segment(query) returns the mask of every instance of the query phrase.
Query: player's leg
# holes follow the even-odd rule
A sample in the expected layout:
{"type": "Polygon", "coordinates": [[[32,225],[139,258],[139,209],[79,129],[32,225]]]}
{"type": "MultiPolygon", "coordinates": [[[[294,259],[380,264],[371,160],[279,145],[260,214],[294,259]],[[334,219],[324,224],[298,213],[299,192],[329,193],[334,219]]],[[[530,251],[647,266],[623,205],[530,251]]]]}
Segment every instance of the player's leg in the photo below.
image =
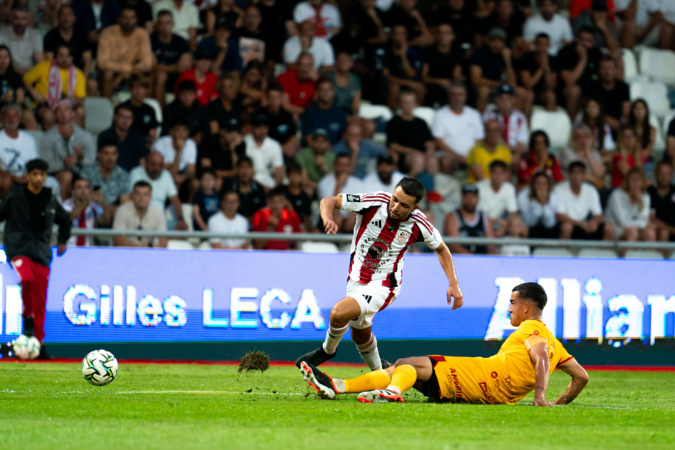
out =
{"type": "Polygon", "coordinates": [[[430,359],[426,356],[421,357],[411,357],[398,360],[394,365],[394,369],[391,373],[391,382],[384,388],[378,388],[360,393],[358,397],[359,401],[364,403],[393,402],[404,402],[402,393],[414,387],[423,392],[422,387],[423,383],[430,379],[433,373],[433,367],[430,359]]]}
{"type": "Polygon", "coordinates": [[[383,389],[391,383],[391,375],[394,371],[394,365],[385,370],[376,370],[352,379],[336,379],[325,373],[320,371],[317,367],[303,361],[300,368],[305,380],[315,389],[321,398],[328,399],[333,399],[337,394],[352,393],[357,393],[379,389],[383,389]]]}
{"type": "Polygon", "coordinates": [[[35,302],[37,286],[36,285],[36,279],[33,267],[34,263],[28,258],[20,256],[13,259],[11,263],[20,278],[21,292],[23,307],[22,317],[23,319],[23,327],[22,331],[25,336],[33,336],[35,331],[34,326],[34,318],[35,302]]]}
{"type": "Polygon", "coordinates": [[[382,361],[381,361],[377,344],[377,340],[375,336],[372,332],[372,326],[360,329],[352,325],[351,334],[352,338],[362,358],[372,371],[382,369],[382,361]]]}

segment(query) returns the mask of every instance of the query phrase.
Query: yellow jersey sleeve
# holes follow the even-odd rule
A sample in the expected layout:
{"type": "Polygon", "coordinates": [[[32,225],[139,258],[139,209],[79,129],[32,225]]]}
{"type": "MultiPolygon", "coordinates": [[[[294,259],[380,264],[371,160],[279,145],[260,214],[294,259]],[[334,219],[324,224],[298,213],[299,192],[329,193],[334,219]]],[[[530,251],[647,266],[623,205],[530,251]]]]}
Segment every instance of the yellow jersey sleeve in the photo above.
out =
{"type": "Polygon", "coordinates": [[[555,361],[555,366],[553,361],[551,361],[551,366],[558,367],[574,358],[565,349],[560,341],[556,339],[555,346],[553,353],[553,358],[555,361]]]}
{"type": "Polygon", "coordinates": [[[76,69],[76,78],[75,91],[74,95],[70,93],[67,94],[71,95],[77,98],[82,98],[86,97],[86,81],[83,73],[80,69],[76,69]]]}

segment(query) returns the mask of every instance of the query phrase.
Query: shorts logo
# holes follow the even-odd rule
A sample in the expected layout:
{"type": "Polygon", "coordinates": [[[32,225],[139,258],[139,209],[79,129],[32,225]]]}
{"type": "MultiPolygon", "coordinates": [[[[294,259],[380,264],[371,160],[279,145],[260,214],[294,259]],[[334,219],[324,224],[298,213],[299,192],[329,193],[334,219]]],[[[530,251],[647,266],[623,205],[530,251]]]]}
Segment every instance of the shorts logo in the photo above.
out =
{"type": "Polygon", "coordinates": [[[369,304],[372,299],[372,296],[370,295],[363,295],[363,297],[369,304]]]}
{"type": "Polygon", "coordinates": [[[409,238],[411,233],[407,231],[402,230],[398,233],[397,237],[400,243],[402,243],[406,242],[409,238]]]}
{"type": "Polygon", "coordinates": [[[348,194],[346,196],[347,201],[350,202],[361,202],[361,198],[360,195],[356,195],[348,194]]]}

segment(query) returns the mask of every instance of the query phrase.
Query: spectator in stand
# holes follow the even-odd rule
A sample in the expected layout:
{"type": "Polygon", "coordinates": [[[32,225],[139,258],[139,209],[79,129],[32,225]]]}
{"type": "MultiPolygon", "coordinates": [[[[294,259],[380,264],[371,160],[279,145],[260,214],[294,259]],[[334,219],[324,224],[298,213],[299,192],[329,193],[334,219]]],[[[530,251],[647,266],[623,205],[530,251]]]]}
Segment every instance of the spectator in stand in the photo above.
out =
{"type": "Polygon", "coordinates": [[[499,237],[503,236],[506,231],[507,219],[512,215],[518,212],[516,193],[515,187],[508,181],[510,172],[507,164],[500,160],[494,160],[489,167],[489,177],[476,183],[479,193],[480,201],[478,205],[479,210],[483,211],[490,218],[495,236],[499,237]]]}
{"type": "Polygon", "coordinates": [[[133,111],[126,106],[122,105],[118,105],[115,109],[112,127],[100,133],[98,137],[98,147],[101,148],[101,143],[106,141],[114,143],[117,147],[119,154],[118,164],[124,169],[128,171],[142,163],[148,152],[143,136],[137,131],[131,127],[133,123],[133,111]]]}
{"type": "Polygon", "coordinates": [[[207,108],[205,114],[205,119],[208,123],[209,131],[211,135],[218,134],[219,130],[226,128],[230,122],[234,121],[238,126],[239,106],[237,100],[237,91],[236,87],[238,84],[237,78],[230,75],[226,75],[220,79],[218,85],[219,97],[212,101],[207,108]]]}
{"type": "Polygon", "coordinates": [[[226,22],[218,22],[214,34],[204,38],[199,42],[198,49],[207,49],[214,57],[212,72],[218,76],[225,74],[225,75],[238,76],[243,70],[243,64],[239,48],[237,41],[231,38],[232,25],[226,22]]]}
{"type": "Polygon", "coordinates": [[[449,213],[456,210],[461,205],[461,185],[454,175],[452,158],[447,155],[442,155],[438,160],[438,172],[433,174],[431,178],[433,189],[429,189],[427,197],[427,206],[429,210],[435,218],[434,223],[439,230],[444,228],[444,220],[449,213]]]}
{"type": "Polygon", "coordinates": [[[300,24],[308,19],[314,26],[316,31],[315,36],[329,39],[339,33],[342,24],[339,10],[333,4],[328,4],[323,0],[310,0],[306,1],[302,1],[296,5],[293,11],[293,20],[296,24],[300,24]]]}
{"type": "Polygon", "coordinates": [[[26,163],[34,159],[38,158],[35,142],[32,136],[19,129],[22,111],[20,106],[16,104],[11,103],[4,105],[0,111],[2,118],[2,130],[0,130],[0,192],[3,198],[10,191],[12,183],[26,184],[26,163]]]}
{"type": "Polygon", "coordinates": [[[122,9],[118,25],[113,25],[104,29],[101,33],[98,46],[97,57],[97,63],[99,70],[99,80],[102,96],[111,98],[114,91],[120,88],[121,83],[131,76],[150,72],[153,64],[152,49],[148,32],[144,29],[137,26],[136,10],[127,6],[122,9]]]}
{"type": "Polygon", "coordinates": [[[587,171],[585,163],[581,161],[574,161],[569,165],[568,174],[568,180],[558,184],[554,190],[557,200],[557,219],[560,224],[560,239],[577,239],[614,240],[614,228],[612,224],[603,222],[603,212],[599,193],[593,185],[584,181],[587,177],[587,171]]]}
{"type": "Polygon", "coordinates": [[[575,118],[578,111],[582,93],[592,82],[593,78],[596,74],[601,54],[600,49],[596,46],[592,28],[582,27],[577,31],[575,42],[566,46],[560,50],[557,59],[558,73],[560,81],[560,90],[565,99],[565,106],[571,118],[575,118]]]}
{"type": "Polygon", "coordinates": [[[423,55],[422,80],[425,84],[426,93],[424,105],[429,106],[441,105],[447,102],[449,88],[453,82],[460,82],[462,78],[462,56],[459,45],[455,44],[455,35],[452,26],[447,23],[440,23],[435,28],[436,37],[434,43],[426,48],[423,55]]]}
{"type": "Polygon", "coordinates": [[[370,140],[363,138],[363,134],[362,127],[356,123],[350,123],[347,127],[343,136],[343,140],[337,143],[334,147],[335,156],[345,154],[351,157],[351,172],[356,177],[362,180],[367,175],[369,164],[374,163],[377,157],[385,153],[385,149],[370,140]]]}
{"type": "Polygon", "coordinates": [[[414,116],[413,112],[417,105],[414,93],[407,91],[402,91],[399,95],[399,104],[400,114],[395,115],[389,122],[386,128],[388,152],[396,157],[400,171],[414,177],[425,171],[435,173],[438,169],[437,158],[435,152],[437,146],[426,122],[414,116]]]}
{"type": "Polygon", "coordinates": [[[252,132],[243,139],[246,146],[246,155],[253,161],[253,165],[255,169],[255,180],[267,189],[271,189],[282,184],[284,176],[284,169],[283,152],[279,143],[268,136],[269,130],[269,117],[263,113],[258,113],[253,118],[251,122],[253,127],[252,132]]]}
{"type": "Polygon", "coordinates": [[[668,125],[666,140],[666,151],[663,160],[671,164],[675,163],[675,118],[673,118],[668,125]]]}
{"type": "Polygon", "coordinates": [[[621,47],[632,49],[636,44],[640,44],[664,49],[668,49],[672,48],[672,40],[675,35],[674,26],[665,20],[662,10],[665,5],[660,0],[652,1],[615,0],[617,15],[622,19],[622,26],[620,31],[621,37],[621,47]]]}
{"type": "Polygon", "coordinates": [[[596,99],[602,108],[605,121],[613,131],[617,131],[621,128],[621,123],[627,118],[631,107],[629,89],[628,85],[618,77],[618,71],[616,60],[612,57],[608,55],[603,55],[600,60],[598,71],[598,79],[592,82],[584,89],[584,96],[587,98],[592,98],[596,99]]]}
{"type": "Polygon", "coordinates": [[[58,26],[52,29],[44,36],[43,45],[45,59],[50,60],[55,59],[57,50],[60,45],[67,45],[72,51],[73,62],[75,66],[82,70],[84,76],[87,81],[92,70],[92,46],[83,29],[75,26],[76,17],[73,8],[70,4],[63,4],[59,7],[58,14],[58,26]]]}
{"type": "Polygon", "coordinates": [[[244,123],[248,123],[257,110],[263,106],[267,82],[264,73],[265,68],[263,64],[258,61],[254,60],[248,63],[244,72],[236,101],[240,109],[240,117],[244,123]]]}
{"type": "Polygon", "coordinates": [[[214,6],[211,7],[207,6],[205,20],[206,36],[212,35],[220,24],[226,24],[233,29],[242,25],[243,11],[236,5],[235,0],[217,0],[208,2],[214,6]]]}
{"type": "Polygon", "coordinates": [[[309,146],[298,152],[295,158],[295,160],[302,169],[303,181],[306,190],[311,193],[313,198],[318,186],[319,181],[325,176],[333,171],[333,167],[335,158],[335,154],[331,151],[329,137],[327,130],[321,129],[315,129],[312,135],[309,146]]]}
{"type": "Polygon", "coordinates": [[[563,167],[569,167],[572,162],[579,161],[583,163],[584,167],[587,171],[585,181],[591,183],[599,189],[604,188],[604,179],[606,171],[603,162],[602,157],[598,151],[593,149],[594,143],[593,137],[590,129],[585,124],[577,124],[572,131],[572,138],[570,142],[570,146],[563,151],[560,157],[560,162],[563,167]]]}
{"type": "Polygon", "coordinates": [[[468,179],[471,185],[488,177],[492,162],[497,161],[502,161],[510,168],[512,161],[511,152],[508,147],[504,146],[502,142],[502,124],[496,119],[489,119],[485,124],[485,138],[474,146],[470,151],[467,157],[468,179]]]}
{"type": "Polygon", "coordinates": [[[197,32],[201,25],[199,19],[199,13],[197,7],[191,2],[183,0],[161,0],[152,4],[153,14],[156,21],[158,18],[159,12],[164,10],[169,11],[172,15],[174,23],[173,33],[188,41],[191,50],[194,51],[197,46],[197,32]]]}
{"type": "Polygon", "coordinates": [[[237,160],[237,167],[236,176],[229,185],[225,186],[225,191],[234,191],[239,195],[240,205],[238,209],[238,213],[250,220],[256,212],[265,206],[266,200],[266,196],[265,189],[254,180],[255,173],[252,159],[245,155],[237,160]]]}
{"type": "Polygon", "coordinates": [[[120,8],[129,7],[135,9],[137,15],[137,19],[139,26],[145,29],[152,34],[154,25],[153,20],[152,8],[148,2],[144,0],[119,0],[120,8]]]}
{"type": "Polygon", "coordinates": [[[675,184],[673,184],[673,166],[667,162],[661,162],[657,164],[655,171],[655,185],[649,186],[648,191],[650,196],[651,216],[651,221],[656,225],[657,231],[657,239],[662,242],[675,241],[675,184]]]}
{"type": "Polygon", "coordinates": [[[60,196],[65,200],[70,197],[70,189],[75,175],[80,173],[83,167],[93,164],[96,159],[96,146],[92,135],[75,124],[75,113],[71,103],[67,98],[58,102],[54,108],[56,123],[40,140],[38,152],[40,158],[48,163],[50,172],[56,177],[61,186],[60,196]]]}
{"type": "Polygon", "coordinates": [[[391,36],[389,46],[387,47],[386,64],[382,71],[388,82],[388,98],[387,102],[391,110],[395,109],[398,101],[398,95],[401,89],[406,88],[413,91],[417,97],[418,104],[424,103],[425,89],[424,85],[421,81],[422,55],[417,49],[409,46],[407,42],[407,28],[403,25],[393,25],[391,31],[391,36]]]}
{"type": "Polygon", "coordinates": [[[358,116],[362,95],[362,87],[360,78],[352,72],[354,64],[354,60],[351,54],[343,51],[337,53],[337,57],[335,70],[325,75],[333,82],[336,94],[335,99],[335,104],[339,107],[349,116],[358,116]]]}
{"type": "Polygon", "coordinates": [[[520,191],[517,198],[518,202],[518,208],[522,216],[524,223],[528,229],[528,236],[532,238],[549,238],[553,239],[557,238],[560,234],[556,216],[557,210],[557,199],[553,189],[553,179],[544,172],[537,172],[531,178],[528,187],[520,191]]]}
{"type": "Polygon", "coordinates": [[[202,132],[206,118],[206,110],[197,100],[196,86],[193,81],[185,80],[177,84],[177,92],[175,100],[164,108],[163,114],[162,135],[167,135],[171,129],[175,121],[180,120],[187,121],[189,128],[191,137],[198,142],[200,141],[202,132]]]}
{"type": "Polygon", "coordinates": [[[267,88],[266,93],[266,100],[267,106],[262,111],[267,114],[269,121],[269,137],[277,141],[281,145],[285,158],[290,159],[295,158],[299,143],[297,136],[297,128],[293,115],[283,107],[284,94],[283,87],[276,82],[272,82],[267,88]]]}
{"type": "Polygon", "coordinates": [[[449,23],[455,32],[458,48],[461,48],[465,56],[470,53],[470,49],[479,47],[481,44],[480,35],[478,34],[479,26],[479,19],[475,17],[471,10],[471,5],[465,0],[450,0],[445,4],[439,4],[437,8],[433,8],[429,10],[427,22],[431,25],[438,23],[445,22],[449,23]]]}
{"type": "Polygon", "coordinates": [[[219,209],[220,196],[216,189],[216,177],[214,172],[208,169],[202,171],[199,181],[199,187],[192,200],[193,220],[193,229],[199,231],[209,231],[208,224],[210,219],[219,209]]]}
{"type": "Polygon", "coordinates": [[[283,73],[278,77],[278,81],[283,87],[285,92],[284,103],[284,108],[298,118],[311,103],[314,97],[316,87],[315,83],[317,78],[312,55],[308,53],[303,53],[298,57],[297,64],[297,69],[292,69],[283,73]]]}
{"type": "MultiPolygon", "coordinates": [[[[151,203],[152,191],[152,186],[147,182],[143,181],[139,181],[134,184],[131,196],[131,201],[124,204],[118,208],[114,216],[113,227],[114,230],[149,230],[162,232],[166,230],[166,222],[162,210],[155,205],[151,203]]],[[[117,247],[152,247],[165,248],[167,244],[167,237],[162,237],[158,238],[146,237],[114,236],[114,245],[117,247]]]]}
{"type": "Polygon", "coordinates": [[[616,149],[612,161],[611,184],[612,188],[618,188],[623,185],[624,178],[633,167],[642,167],[642,160],[640,156],[640,147],[634,129],[627,127],[623,127],[619,132],[616,149]]]}
{"type": "Polygon", "coordinates": [[[396,169],[396,165],[391,155],[385,153],[377,157],[377,163],[375,171],[368,174],[362,181],[362,187],[364,192],[373,192],[382,191],[391,193],[399,182],[406,176],[397,170],[396,169]]]}
{"type": "Polygon", "coordinates": [[[106,204],[112,206],[116,211],[116,206],[129,200],[130,187],[129,178],[129,173],[117,164],[118,160],[118,150],[116,144],[111,141],[103,141],[98,144],[97,158],[97,162],[84,168],[80,173],[81,177],[87,179],[91,187],[95,190],[100,189],[106,204]]]}
{"type": "Polygon", "coordinates": [[[315,130],[320,128],[326,130],[329,135],[329,140],[332,145],[336,144],[342,136],[347,126],[347,117],[344,111],[335,104],[335,91],[333,83],[326,77],[320,77],[316,83],[316,101],[311,104],[304,112],[301,116],[300,120],[302,124],[301,128],[303,139],[310,143],[311,136],[315,130]]]}
{"type": "MultiPolygon", "coordinates": [[[[276,187],[270,191],[267,200],[268,206],[255,213],[252,220],[252,231],[257,232],[273,232],[286,234],[297,233],[301,233],[300,220],[297,214],[286,207],[287,201],[284,187],[276,187]]],[[[276,250],[288,250],[297,248],[297,242],[293,241],[267,240],[258,239],[253,242],[255,249],[276,250]]]]}
{"type": "MultiPolygon", "coordinates": [[[[488,35],[488,41],[487,45],[476,50],[473,54],[470,60],[471,81],[476,91],[476,107],[481,113],[485,111],[490,96],[494,94],[496,88],[502,85],[502,80],[506,79],[506,82],[512,86],[515,85],[516,79],[515,72],[512,66],[511,49],[505,46],[505,41],[506,35],[503,29],[497,28],[493,28],[488,35]]],[[[527,106],[526,110],[531,107],[532,102],[531,99],[522,99],[523,96],[526,91],[522,90],[519,95],[527,106]]]]}
{"type": "MultiPolygon", "coordinates": [[[[110,226],[112,215],[112,209],[105,203],[105,199],[100,189],[92,190],[90,183],[86,178],[75,178],[72,182],[72,197],[66,199],[63,203],[64,210],[69,213],[73,228],[78,229],[95,229],[101,226],[106,227],[110,226]]],[[[94,246],[94,240],[92,236],[71,236],[66,245],[71,246],[94,246]]]]}
{"type": "MultiPolygon", "coordinates": [[[[451,237],[494,238],[493,227],[490,218],[482,211],[478,209],[480,196],[478,188],[473,185],[466,185],[462,187],[461,204],[460,208],[455,211],[448,214],[445,220],[444,229],[444,235],[451,237]]],[[[476,245],[450,244],[450,249],[453,254],[497,254],[495,245],[476,245]]]]}
{"type": "Polygon", "coordinates": [[[598,151],[602,158],[604,163],[610,163],[615,144],[612,135],[612,130],[606,122],[604,112],[599,102],[592,98],[587,98],[584,103],[581,121],[576,123],[586,125],[590,130],[592,135],[593,143],[592,150],[598,151]]]}
{"type": "Polygon", "coordinates": [[[153,204],[164,213],[167,202],[173,208],[173,212],[177,217],[176,230],[187,230],[188,226],[183,217],[181,203],[178,196],[178,192],[171,173],[165,169],[165,164],[163,155],[157,151],[152,151],[148,156],[145,166],[139,166],[132,170],[129,177],[130,187],[134,186],[139,182],[147,182],[152,188],[151,199],[153,204]]]}
{"type": "Polygon", "coordinates": [[[643,163],[653,160],[653,150],[656,139],[656,128],[651,125],[649,107],[644,99],[637,99],[631,105],[627,120],[628,124],[635,132],[640,150],[640,158],[643,163]]]}
{"type": "Polygon", "coordinates": [[[515,91],[513,87],[507,84],[503,84],[497,88],[495,97],[496,109],[490,109],[485,111],[483,118],[486,122],[491,119],[495,119],[501,124],[503,143],[507,145],[512,153],[517,156],[525,153],[528,140],[529,140],[529,128],[526,114],[515,108],[515,91]]]}
{"type": "Polygon", "coordinates": [[[520,80],[523,87],[530,92],[535,104],[543,105],[547,111],[554,111],[557,106],[556,89],[557,85],[556,58],[549,53],[550,45],[550,39],[548,34],[540,33],[535,37],[533,50],[524,54],[518,62],[520,80]]]}
{"type": "Polygon", "coordinates": [[[197,148],[196,142],[189,138],[189,124],[184,120],[179,119],[174,121],[168,136],[161,137],[153,144],[152,149],[162,154],[164,158],[165,166],[172,176],[174,181],[180,192],[182,198],[188,199],[192,196],[186,195],[184,191],[194,192],[193,182],[196,178],[197,148]]]}
{"type": "Polygon", "coordinates": [[[72,99],[73,104],[76,108],[76,118],[79,125],[84,126],[84,112],[83,100],[86,94],[86,81],[81,70],[75,67],[70,48],[62,44],[57,50],[55,60],[45,60],[37,64],[23,76],[24,85],[28,91],[37,103],[36,113],[45,130],[49,130],[54,123],[53,108],[62,99],[72,99]]]}
{"type": "MultiPolygon", "coordinates": [[[[341,193],[356,194],[363,192],[361,180],[352,175],[351,157],[346,154],[336,154],[334,162],[334,172],[326,175],[319,181],[317,191],[317,198],[322,199],[326,197],[337,195],[341,193]]],[[[340,214],[335,214],[334,219],[340,230],[346,232],[353,229],[355,222],[355,215],[345,211],[340,211],[340,214]]],[[[319,229],[323,229],[322,223],[319,227],[319,229]]]]}
{"type": "Polygon", "coordinates": [[[515,8],[513,0],[496,0],[491,15],[483,21],[483,29],[488,31],[494,28],[499,28],[505,31],[506,35],[506,46],[514,50],[514,59],[521,57],[524,51],[526,46],[522,36],[525,19],[524,15],[519,9],[515,8]]]}
{"type": "Polygon", "coordinates": [[[13,59],[14,68],[18,74],[24,74],[30,70],[34,65],[44,60],[43,44],[41,34],[37,29],[28,26],[30,10],[26,4],[13,4],[10,22],[10,26],[3,26],[0,30],[0,44],[5,45],[10,49],[13,59]]]}
{"type": "Polygon", "coordinates": [[[466,105],[467,93],[466,88],[461,84],[452,84],[449,91],[449,104],[436,111],[433,122],[432,131],[437,147],[452,157],[457,163],[465,164],[467,156],[470,150],[477,142],[485,137],[483,124],[478,111],[466,105]]]}
{"type": "Polygon", "coordinates": [[[357,54],[363,45],[370,51],[375,47],[386,42],[388,38],[387,34],[384,30],[385,13],[376,2],[376,0],[361,0],[357,2],[352,2],[352,6],[346,9],[344,15],[345,26],[340,33],[332,38],[331,42],[336,52],[343,52],[353,55],[357,54]]]}
{"type": "Polygon", "coordinates": [[[523,31],[523,39],[531,46],[537,35],[544,33],[548,35],[550,39],[549,55],[556,56],[563,46],[570,44],[573,39],[573,32],[569,22],[563,17],[557,13],[558,4],[556,0],[537,0],[538,13],[533,15],[526,20],[523,31]]]}
{"type": "MultiPolygon", "coordinates": [[[[237,212],[240,206],[239,194],[234,191],[227,191],[222,195],[220,209],[218,212],[211,216],[207,224],[210,232],[215,233],[239,233],[243,234],[249,232],[249,223],[246,218],[237,212]]],[[[213,249],[233,250],[242,249],[240,250],[248,249],[250,245],[247,239],[219,238],[210,238],[210,244],[213,249]]]]}
{"type": "Polygon", "coordinates": [[[190,47],[187,40],[173,33],[174,23],[172,12],[165,10],[160,10],[156,16],[155,32],[150,36],[152,49],[154,56],[151,83],[150,96],[157,99],[163,107],[165,103],[166,92],[173,92],[179,74],[188,69],[191,65],[190,47]]]}
{"type": "Polygon", "coordinates": [[[606,0],[593,0],[591,4],[591,9],[583,11],[579,16],[572,21],[573,29],[577,30],[582,27],[590,27],[594,30],[595,40],[598,47],[609,50],[612,55],[620,56],[616,30],[613,25],[608,19],[609,14],[606,0]]]}
{"type": "Polygon", "coordinates": [[[286,167],[286,173],[289,182],[285,192],[286,197],[290,205],[290,209],[296,213],[300,220],[303,232],[313,232],[314,228],[311,223],[312,201],[303,188],[303,180],[302,169],[296,162],[290,162],[286,167]]]}
{"type": "Polygon", "coordinates": [[[311,54],[314,59],[315,70],[321,72],[328,72],[333,70],[335,63],[335,57],[333,49],[327,39],[315,36],[316,31],[314,25],[308,19],[299,25],[299,34],[292,36],[285,42],[283,49],[283,60],[289,69],[294,67],[300,54],[306,52],[311,54]]]}
{"type": "Polygon", "coordinates": [[[242,21],[242,26],[234,30],[232,38],[238,42],[244,66],[253,61],[270,64],[269,68],[272,69],[272,64],[280,58],[277,52],[273,51],[277,46],[274,41],[284,39],[281,37],[273,36],[269,34],[268,30],[261,27],[262,21],[262,16],[259,8],[255,5],[250,5],[245,9],[242,21]]]}
{"type": "Polygon", "coordinates": [[[393,25],[404,25],[407,31],[408,45],[413,46],[425,46],[433,43],[433,38],[427,26],[425,21],[417,7],[417,0],[398,0],[387,13],[385,17],[385,24],[393,29],[393,25]]]}
{"type": "Polygon", "coordinates": [[[547,134],[541,130],[537,130],[532,133],[529,143],[529,152],[522,155],[517,164],[518,190],[522,189],[531,183],[531,179],[538,173],[543,173],[556,183],[563,181],[563,176],[561,168],[556,157],[549,152],[550,142],[547,134]]]}
{"type": "Polygon", "coordinates": [[[113,0],[73,0],[71,4],[73,8],[76,19],[75,26],[86,33],[92,49],[92,56],[95,56],[100,39],[101,32],[105,28],[117,24],[120,14],[120,8],[119,3],[113,0]]]}
{"type": "Polygon", "coordinates": [[[647,179],[641,167],[634,167],[628,171],[621,185],[613,190],[609,197],[605,217],[606,222],[612,224],[614,228],[614,238],[623,241],[643,241],[652,242],[656,240],[656,226],[650,222],[650,196],[647,192],[647,179]]]}
{"type": "Polygon", "coordinates": [[[202,142],[199,148],[198,155],[198,170],[208,169],[214,171],[216,178],[216,190],[221,191],[222,187],[228,183],[232,178],[236,176],[236,168],[238,159],[245,155],[245,145],[240,130],[239,123],[236,118],[231,118],[227,124],[218,130],[217,134],[213,134],[206,137],[202,142]]]}
{"type": "Polygon", "coordinates": [[[190,81],[194,83],[196,88],[196,99],[199,104],[205,107],[213,100],[217,98],[218,94],[216,90],[218,79],[216,75],[211,71],[213,56],[209,50],[203,48],[196,51],[194,57],[194,66],[181,73],[178,78],[177,85],[184,81],[190,81]]]}
{"type": "MultiPolygon", "coordinates": [[[[4,105],[10,103],[16,103],[22,105],[26,103],[26,91],[22,77],[14,70],[11,52],[5,44],[0,45],[0,105],[4,105]]],[[[22,123],[29,129],[37,129],[37,124],[33,115],[28,109],[24,109],[22,123]],[[28,117],[28,123],[26,120],[28,117]]]]}
{"type": "Polygon", "coordinates": [[[157,138],[157,129],[160,123],[157,121],[155,109],[144,101],[149,85],[148,77],[142,76],[132,76],[129,82],[129,86],[131,95],[130,99],[121,104],[133,112],[133,117],[132,128],[139,132],[145,139],[147,143],[151,145],[157,138]]]}

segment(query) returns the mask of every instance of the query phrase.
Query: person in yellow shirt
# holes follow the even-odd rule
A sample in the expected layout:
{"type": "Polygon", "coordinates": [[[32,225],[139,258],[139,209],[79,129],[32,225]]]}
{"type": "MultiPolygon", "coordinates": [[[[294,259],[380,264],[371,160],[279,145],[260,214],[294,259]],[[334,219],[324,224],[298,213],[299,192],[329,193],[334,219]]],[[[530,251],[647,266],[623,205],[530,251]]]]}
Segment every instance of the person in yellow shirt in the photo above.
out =
{"type": "Polygon", "coordinates": [[[588,382],[588,375],[584,369],[562,346],[541,321],[542,311],[548,301],[544,289],[536,283],[523,283],[513,289],[509,311],[511,324],[518,327],[505,341],[496,355],[488,358],[474,358],[433,355],[400,359],[387,369],[374,371],[353,379],[346,380],[334,379],[305,362],[301,362],[301,370],[305,379],[323,398],[332,399],[338,394],[349,393],[359,393],[358,400],[365,403],[382,402],[405,402],[401,393],[413,387],[433,400],[443,402],[485,404],[516,404],[529,393],[535,391],[534,406],[568,405],[576,398],[588,382]],[[572,380],[564,393],[556,401],[550,402],[545,399],[550,375],[557,367],[571,376],[572,380]]]}
{"type": "Polygon", "coordinates": [[[512,161],[511,152],[508,146],[504,145],[502,139],[502,126],[497,119],[490,119],[485,124],[485,138],[471,149],[467,157],[468,175],[468,180],[471,185],[487,177],[489,173],[489,164],[496,160],[501,160],[510,166],[512,161]]]}
{"type": "Polygon", "coordinates": [[[72,49],[67,45],[63,44],[58,46],[53,60],[46,60],[38,63],[23,76],[24,84],[37,104],[36,111],[38,118],[42,124],[44,130],[49,130],[54,123],[53,109],[59,101],[68,97],[73,103],[76,115],[76,121],[79,125],[83,125],[84,119],[84,111],[83,100],[86,95],[86,80],[82,71],[73,64],[72,49]]]}

